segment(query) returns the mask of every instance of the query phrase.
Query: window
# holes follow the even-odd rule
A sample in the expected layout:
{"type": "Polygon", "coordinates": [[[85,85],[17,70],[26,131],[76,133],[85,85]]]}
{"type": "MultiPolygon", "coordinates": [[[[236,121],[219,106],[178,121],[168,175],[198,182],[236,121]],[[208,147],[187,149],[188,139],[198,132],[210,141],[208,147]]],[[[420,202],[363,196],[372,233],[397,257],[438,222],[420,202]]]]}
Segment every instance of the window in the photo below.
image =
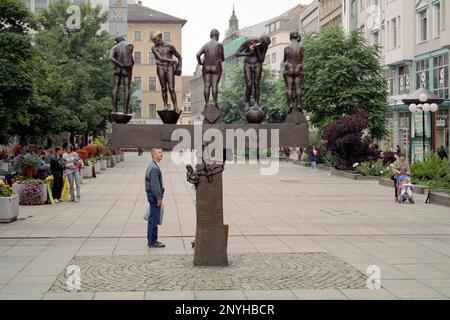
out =
{"type": "Polygon", "coordinates": [[[390,21],[387,21],[387,26],[385,34],[386,38],[385,41],[387,51],[388,50],[390,50],[390,40],[391,36],[390,27],[390,21]]]}
{"type": "Polygon", "coordinates": [[[410,92],[410,83],[409,68],[407,65],[403,65],[398,67],[398,82],[399,94],[406,94],[410,92]]]}
{"type": "Polygon", "coordinates": [[[276,62],[276,53],[272,53],[272,61],[271,59],[272,64],[275,64],[276,62]]]}
{"type": "Polygon", "coordinates": [[[440,3],[438,3],[433,6],[433,34],[434,38],[436,38],[440,36],[441,26],[441,14],[440,3]]]}
{"type": "Polygon", "coordinates": [[[281,29],[280,28],[280,21],[277,21],[275,26],[275,30],[281,29]]]}
{"type": "Polygon", "coordinates": [[[135,52],[134,53],[134,60],[135,64],[141,64],[141,52],[137,51],[135,52]]]}
{"type": "Polygon", "coordinates": [[[149,52],[149,63],[150,65],[154,65],[156,64],[156,60],[154,54],[151,52],[149,52]]]}
{"type": "Polygon", "coordinates": [[[372,36],[372,43],[373,45],[377,45],[381,44],[379,42],[379,31],[377,31],[373,33],[372,36]]]}
{"type": "Polygon", "coordinates": [[[134,77],[134,81],[136,84],[136,90],[142,90],[142,80],[141,76],[136,76],[134,77]]]}
{"type": "Polygon", "coordinates": [[[141,41],[141,31],[134,31],[134,40],[137,41],[141,41]]]}
{"type": "Polygon", "coordinates": [[[169,42],[171,42],[171,32],[164,32],[163,35],[163,40],[169,42]]]}
{"type": "Polygon", "coordinates": [[[351,16],[355,16],[356,14],[356,0],[352,0],[351,5],[351,16]]]}
{"type": "Polygon", "coordinates": [[[268,26],[265,27],[265,32],[266,34],[270,33],[270,27],[268,26]]]}
{"type": "Polygon", "coordinates": [[[156,119],[156,104],[149,104],[149,119],[156,119]]]}
{"type": "Polygon", "coordinates": [[[425,60],[417,61],[416,64],[416,87],[418,90],[421,86],[427,89],[429,88],[429,71],[430,73],[429,66],[429,59],[423,59],[425,60]]]}
{"type": "Polygon", "coordinates": [[[149,91],[153,91],[152,92],[156,91],[156,77],[154,76],[150,76],[149,79],[149,91]]]}
{"type": "Polygon", "coordinates": [[[393,71],[390,69],[384,71],[384,76],[387,83],[388,94],[391,96],[394,94],[394,88],[393,75],[393,71]]]}
{"type": "Polygon", "coordinates": [[[438,95],[442,98],[447,99],[449,98],[449,54],[447,53],[439,56],[433,57],[433,92],[438,95]]]}
{"type": "Polygon", "coordinates": [[[397,40],[398,42],[397,35],[397,22],[395,17],[391,22],[392,30],[391,32],[392,36],[391,38],[392,40],[391,46],[393,49],[397,47],[397,40]]]}
{"type": "Polygon", "coordinates": [[[418,14],[419,18],[419,24],[418,22],[419,30],[419,42],[423,42],[428,40],[428,13],[426,9],[418,14]]]}
{"type": "Polygon", "coordinates": [[[271,40],[272,46],[275,46],[276,44],[276,37],[273,37],[271,40]]]}

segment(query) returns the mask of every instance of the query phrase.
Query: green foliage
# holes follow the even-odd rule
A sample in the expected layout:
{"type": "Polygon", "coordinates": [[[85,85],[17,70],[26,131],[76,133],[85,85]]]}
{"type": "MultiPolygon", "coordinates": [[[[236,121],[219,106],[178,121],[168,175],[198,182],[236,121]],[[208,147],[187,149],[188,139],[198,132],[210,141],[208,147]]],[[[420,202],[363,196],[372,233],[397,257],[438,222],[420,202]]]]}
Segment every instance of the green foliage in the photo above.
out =
{"type": "Polygon", "coordinates": [[[414,182],[418,183],[422,183],[430,186],[433,188],[437,188],[450,189],[450,163],[446,160],[442,160],[436,155],[432,152],[428,152],[426,157],[426,161],[417,161],[413,163],[410,167],[411,172],[412,176],[414,182]]]}
{"type": "MultiPolygon", "coordinates": [[[[244,70],[243,63],[241,62],[231,68],[226,82],[219,92],[218,103],[222,111],[222,118],[225,123],[246,123],[244,110],[245,90],[244,70]]],[[[287,106],[283,79],[275,75],[268,66],[264,65],[260,88],[261,92],[260,103],[266,115],[265,122],[272,123],[276,123],[283,122],[286,116],[287,106]]]]}
{"type": "Polygon", "coordinates": [[[311,120],[312,124],[316,125],[321,129],[336,121],[343,115],[354,115],[361,111],[366,111],[368,124],[372,137],[381,138],[386,134],[384,115],[388,108],[386,84],[380,69],[379,61],[380,47],[368,45],[360,33],[355,31],[347,35],[343,32],[341,26],[326,28],[321,34],[309,34],[305,42],[305,52],[304,65],[305,75],[303,87],[303,106],[306,111],[312,112],[311,120]]]}
{"type": "Polygon", "coordinates": [[[29,71],[33,67],[31,60],[35,50],[32,47],[30,38],[27,33],[35,28],[36,24],[32,14],[20,0],[0,0],[0,125],[0,144],[7,143],[9,139],[14,133],[14,125],[19,124],[26,124],[31,120],[26,110],[30,104],[33,93],[32,77],[29,71]]]}
{"type": "Polygon", "coordinates": [[[31,154],[31,155],[22,156],[19,160],[19,167],[22,171],[28,168],[32,169],[37,170],[38,167],[40,163],[40,159],[38,155],[31,154]]]}
{"type": "Polygon", "coordinates": [[[354,168],[357,172],[365,176],[382,176],[386,177],[391,176],[392,173],[389,167],[384,164],[382,160],[377,160],[379,161],[371,161],[359,163],[355,163],[354,168]]]}

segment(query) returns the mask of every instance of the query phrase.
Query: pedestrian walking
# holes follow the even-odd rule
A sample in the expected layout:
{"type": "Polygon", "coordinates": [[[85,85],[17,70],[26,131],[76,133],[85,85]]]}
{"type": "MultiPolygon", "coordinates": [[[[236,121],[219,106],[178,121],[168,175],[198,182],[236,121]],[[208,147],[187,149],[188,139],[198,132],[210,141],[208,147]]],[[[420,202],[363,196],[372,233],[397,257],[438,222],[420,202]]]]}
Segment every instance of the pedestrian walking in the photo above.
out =
{"type": "Polygon", "coordinates": [[[319,151],[317,150],[315,146],[314,145],[310,155],[311,165],[311,171],[317,171],[317,163],[319,159],[319,151]]]}
{"type": "Polygon", "coordinates": [[[147,238],[147,245],[151,248],[162,248],[166,246],[163,243],[158,241],[158,226],[160,223],[161,215],[161,211],[163,208],[163,204],[164,190],[162,174],[160,167],[160,162],[163,158],[163,151],[159,148],[154,148],[151,152],[152,159],[146,171],[145,180],[145,189],[150,208],[150,213],[148,221],[147,238]]]}
{"type": "Polygon", "coordinates": [[[398,188],[398,183],[397,179],[401,174],[410,176],[410,171],[409,164],[404,154],[400,153],[397,160],[393,163],[391,165],[391,169],[393,173],[394,174],[390,177],[394,182],[395,195],[395,199],[397,202],[398,195],[398,191],[397,186],[398,188]]]}
{"type": "Polygon", "coordinates": [[[50,170],[53,177],[53,181],[52,194],[55,202],[59,202],[61,198],[62,191],[63,185],[63,180],[64,166],[62,158],[62,151],[60,147],[55,148],[50,157],[50,170]]]}

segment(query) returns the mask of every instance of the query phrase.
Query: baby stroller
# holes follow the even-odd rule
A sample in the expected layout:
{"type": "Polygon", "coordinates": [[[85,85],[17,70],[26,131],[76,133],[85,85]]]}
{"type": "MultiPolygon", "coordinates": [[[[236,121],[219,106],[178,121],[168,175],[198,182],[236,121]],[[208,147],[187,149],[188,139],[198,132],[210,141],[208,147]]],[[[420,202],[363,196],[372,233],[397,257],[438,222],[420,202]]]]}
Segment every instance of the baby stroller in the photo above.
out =
{"type": "Polygon", "coordinates": [[[414,187],[412,183],[411,182],[411,177],[406,174],[402,174],[397,177],[397,201],[398,203],[402,203],[406,201],[408,201],[412,204],[414,204],[414,200],[412,194],[414,187]]]}

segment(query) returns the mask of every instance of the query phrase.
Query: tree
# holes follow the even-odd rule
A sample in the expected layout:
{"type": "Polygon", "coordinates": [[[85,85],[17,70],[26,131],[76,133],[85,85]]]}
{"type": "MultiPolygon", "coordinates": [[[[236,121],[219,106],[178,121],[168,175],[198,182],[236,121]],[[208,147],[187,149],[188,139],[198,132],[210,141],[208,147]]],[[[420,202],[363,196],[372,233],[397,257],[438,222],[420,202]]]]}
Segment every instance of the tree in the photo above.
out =
{"type": "Polygon", "coordinates": [[[27,124],[31,121],[27,110],[30,104],[33,93],[33,80],[29,71],[32,67],[33,50],[30,37],[27,35],[28,31],[37,27],[33,16],[31,13],[20,0],[0,0],[0,125],[0,144],[7,143],[10,137],[14,135],[14,126],[18,124],[27,124]]]}
{"type": "Polygon", "coordinates": [[[107,21],[107,13],[102,13],[99,6],[94,8],[89,5],[80,4],[81,22],[79,29],[72,30],[66,25],[70,14],[66,13],[67,8],[71,5],[70,1],[62,0],[51,4],[48,8],[42,11],[38,19],[43,28],[36,36],[36,47],[47,66],[47,77],[41,85],[41,94],[49,99],[58,109],[60,115],[64,114],[67,118],[60,130],[64,129],[74,134],[85,135],[98,135],[105,131],[112,108],[111,102],[112,74],[112,69],[108,59],[109,51],[113,44],[112,37],[105,31],[101,31],[101,25],[107,21]]]}
{"type": "Polygon", "coordinates": [[[305,110],[312,113],[311,123],[323,129],[344,115],[354,115],[364,110],[372,137],[381,138],[387,134],[384,117],[388,109],[386,83],[383,77],[379,63],[380,53],[380,48],[366,43],[359,31],[353,31],[347,36],[340,26],[327,28],[319,34],[309,35],[305,45],[304,69],[305,73],[303,88],[303,103],[305,110]]]}
{"type": "Polygon", "coordinates": [[[374,147],[373,142],[370,136],[362,133],[368,128],[368,122],[363,111],[356,115],[350,116],[344,116],[337,121],[327,126],[324,131],[325,148],[333,154],[338,154],[340,161],[337,166],[343,169],[351,169],[354,163],[373,160],[376,160],[378,156],[378,150],[374,147]]]}
{"type": "MultiPolygon", "coordinates": [[[[218,103],[221,110],[222,118],[225,123],[246,123],[244,108],[245,86],[243,67],[243,63],[241,62],[231,68],[229,77],[219,91],[218,103]]],[[[283,122],[286,117],[287,105],[284,88],[284,83],[282,78],[277,76],[266,66],[264,65],[260,88],[261,92],[261,106],[266,114],[264,122],[275,123],[283,122]]]]}

